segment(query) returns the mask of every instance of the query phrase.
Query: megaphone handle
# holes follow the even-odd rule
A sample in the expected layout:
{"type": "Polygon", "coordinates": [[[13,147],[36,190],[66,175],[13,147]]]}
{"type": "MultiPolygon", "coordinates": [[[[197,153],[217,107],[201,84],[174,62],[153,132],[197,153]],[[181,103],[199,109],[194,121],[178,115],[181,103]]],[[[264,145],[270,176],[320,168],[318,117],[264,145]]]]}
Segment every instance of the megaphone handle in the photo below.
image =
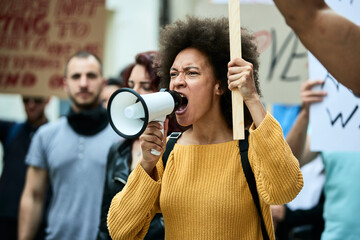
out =
{"type": "MultiPolygon", "coordinates": [[[[155,155],[156,156],[160,156],[161,152],[158,151],[154,149],[151,149],[151,154],[155,155]]],[[[164,122],[166,117],[165,115],[164,119],[157,119],[153,121],[158,121],[162,126],[163,128],[164,126],[164,122]]],[[[164,128],[161,129],[162,134],[164,134],[164,128]]]]}

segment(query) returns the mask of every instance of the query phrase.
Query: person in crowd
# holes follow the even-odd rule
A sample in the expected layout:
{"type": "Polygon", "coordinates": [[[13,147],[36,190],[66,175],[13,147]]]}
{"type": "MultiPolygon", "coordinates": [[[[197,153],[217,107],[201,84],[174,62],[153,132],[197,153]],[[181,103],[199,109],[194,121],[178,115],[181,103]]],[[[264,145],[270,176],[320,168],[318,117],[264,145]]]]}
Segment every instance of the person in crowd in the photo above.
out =
{"type": "Polygon", "coordinates": [[[109,78],[107,81],[106,85],[103,89],[100,98],[104,108],[105,108],[106,110],[109,99],[114,92],[118,89],[122,87],[123,87],[123,83],[119,80],[121,79],[113,78],[109,78]]]}
{"type": "Polygon", "coordinates": [[[324,165],[325,173],[324,194],[325,198],[324,203],[323,216],[325,223],[324,231],[321,236],[322,239],[357,239],[360,235],[360,231],[357,227],[360,223],[355,213],[360,212],[360,206],[358,203],[360,200],[360,183],[356,180],[360,167],[360,152],[338,151],[311,152],[309,147],[310,143],[310,135],[307,130],[309,122],[309,109],[311,104],[321,102],[327,96],[327,92],[313,90],[314,86],[323,84],[323,80],[309,80],[302,85],[301,93],[303,105],[302,109],[292,129],[287,137],[288,142],[295,155],[303,165],[313,160],[317,156],[321,156],[324,165]]]}
{"type": "Polygon", "coordinates": [[[290,203],[283,205],[272,205],[271,210],[275,229],[276,239],[281,240],[319,240],[324,228],[323,212],[324,200],[323,188],[325,179],[324,167],[320,156],[300,168],[301,169],[304,181],[304,187],[296,198],[290,203]]]}
{"type": "Polygon", "coordinates": [[[359,56],[360,52],[360,26],[357,25],[334,11],[326,4],[324,0],[274,0],[274,2],[290,27],[294,30],[303,44],[324,66],[339,82],[353,91],[355,95],[360,95],[360,81],[358,76],[360,75],[360,60],[359,56]]]}
{"type": "MultiPolygon", "coordinates": [[[[118,192],[122,190],[126,183],[130,172],[133,171],[138,162],[142,157],[139,139],[128,139],[123,142],[114,143],[109,152],[108,156],[105,181],[101,216],[99,230],[97,240],[111,240],[107,226],[107,215],[110,205],[112,199],[118,192]]],[[[122,71],[124,86],[133,89],[141,95],[146,94],[153,93],[159,90],[160,77],[157,74],[157,67],[154,66],[154,58],[157,52],[153,51],[138,53],[135,58],[135,63],[128,66],[122,71]]],[[[155,240],[164,239],[164,227],[161,214],[157,214],[151,222],[148,233],[144,239],[155,240]]]]}
{"type": "MultiPolygon", "coordinates": [[[[271,205],[271,209],[275,230],[276,239],[281,240],[315,240],[320,239],[320,237],[324,227],[324,223],[322,215],[324,202],[323,187],[325,178],[324,167],[321,159],[319,156],[317,159],[305,164],[301,169],[303,176],[304,186],[299,194],[294,200],[287,204],[283,205],[271,205]]],[[[291,129],[301,110],[301,105],[293,105],[273,104],[273,115],[279,122],[282,127],[285,137],[291,129]]],[[[299,157],[295,153],[294,156],[299,157]]]]}
{"type": "MultiPolygon", "coordinates": [[[[17,230],[20,198],[24,186],[27,167],[25,163],[25,158],[30,145],[31,139],[40,126],[48,122],[45,112],[45,109],[49,101],[49,97],[33,96],[23,96],[22,99],[26,116],[26,120],[24,122],[20,122],[0,120],[0,138],[4,151],[3,162],[4,167],[0,179],[0,233],[1,239],[8,240],[17,239],[17,230]]],[[[39,231],[37,240],[43,238],[44,230],[42,226],[39,231]]]]}
{"type": "Polygon", "coordinates": [[[264,108],[261,102],[258,81],[258,55],[252,36],[243,28],[242,33],[242,58],[237,58],[229,62],[230,55],[228,18],[219,19],[188,17],[186,21],[179,20],[165,27],[160,38],[159,62],[160,66],[159,73],[164,85],[182,95],[182,104],[175,114],[179,125],[189,127],[179,138],[168,158],[165,170],[161,158],[151,154],[151,148],[164,153],[166,142],[167,123],[162,127],[158,122],[150,122],[140,138],[142,157],[131,174],[125,187],[113,198],[108,215],[108,227],[112,239],[142,239],[148,230],[149,223],[157,211],[163,214],[165,229],[165,239],[262,239],[260,219],[248,187],[241,164],[239,145],[239,141],[233,140],[231,90],[240,90],[244,100],[244,117],[245,127],[250,131],[248,156],[255,178],[266,230],[271,239],[275,239],[269,205],[289,202],[298,194],[303,185],[302,176],[297,159],[293,155],[283,136],[282,130],[278,123],[264,108]]]}
{"type": "Polygon", "coordinates": [[[107,108],[108,102],[112,94],[118,89],[124,87],[124,79],[128,79],[131,73],[132,68],[134,67],[134,63],[131,63],[123,69],[120,73],[118,78],[110,78],[107,80],[107,84],[102,91],[101,96],[101,101],[105,109],[107,108]]]}
{"type": "Polygon", "coordinates": [[[40,222],[48,184],[50,184],[52,194],[47,221],[46,234],[46,239],[66,240],[73,239],[96,239],[97,229],[99,222],[107,153],[112,143],[118,141],[120,137],[116,134],[108,123],[106,111],[100,103],[100,94],[106,83],[102,76],[102,64],[99,58],[90,52],[80,51],[71,56],[65,67],[64,88],[71,101],[71,106],[68,114],[54,122],[42,126],[35,134],[25,161],[29,166],[27,172],[26,181],[20,204],[19,227],[18,234],[20,239],[32,239],[40,222]]]}

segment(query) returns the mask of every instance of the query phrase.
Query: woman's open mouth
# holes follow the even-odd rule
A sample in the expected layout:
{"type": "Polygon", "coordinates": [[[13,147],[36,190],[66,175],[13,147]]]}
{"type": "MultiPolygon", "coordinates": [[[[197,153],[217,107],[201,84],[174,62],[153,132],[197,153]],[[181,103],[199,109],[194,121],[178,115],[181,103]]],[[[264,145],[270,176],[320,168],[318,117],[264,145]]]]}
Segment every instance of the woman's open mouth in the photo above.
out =
{"type": "Polygon", "coordinates": [[[179,93],[181,97],[182,101],[182,103],[180,107],[176,110],[175,114],[180,115],[184,113],[186,111],[188,103],[188,100],[186,96],[180,93],[179,93]]]}

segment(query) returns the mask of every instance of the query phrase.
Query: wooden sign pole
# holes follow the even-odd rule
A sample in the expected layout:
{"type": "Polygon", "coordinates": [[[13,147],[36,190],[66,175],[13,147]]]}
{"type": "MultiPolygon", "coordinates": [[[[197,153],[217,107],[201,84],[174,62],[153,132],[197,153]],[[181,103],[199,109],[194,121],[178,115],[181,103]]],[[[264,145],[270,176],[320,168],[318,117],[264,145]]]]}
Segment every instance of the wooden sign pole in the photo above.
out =
{"type": "MultiPolygon", "coordinates": [[[[241,50],[241,42],[240,7],[240,0],[228,0],[229,23],[230,41],[230,56],[231,60],[238,57],[242,57],[241,50]]],[[[244,115],[243,102],[243,98],[239,90],[233,90],[232,93],[232,104],[233,126],[233,139],[235,140],[244,139],[244,115]]]]}

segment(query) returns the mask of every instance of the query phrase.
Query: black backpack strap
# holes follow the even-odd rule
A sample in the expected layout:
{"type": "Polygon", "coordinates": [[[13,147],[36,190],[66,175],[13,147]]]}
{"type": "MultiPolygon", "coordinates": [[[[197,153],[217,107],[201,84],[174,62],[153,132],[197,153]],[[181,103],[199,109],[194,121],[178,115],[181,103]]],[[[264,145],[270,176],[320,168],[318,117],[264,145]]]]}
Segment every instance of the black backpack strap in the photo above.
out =
{"type": "Polygon", "coordinates": [[[164,168],[165,169],[168,158],[171,152],[174,147],[175,144],[180,136],[181,136],[182,132],[172,132],[170,135],[166,145],[166,149],[162,157],[163,164],[164,168]]]}
{"type": "Polygon", "coordinates": [[[262,234],[264,240],[269,240],[269,238],[265,225],[260,205],[258,193],[257,191],[255,178],[249,162],[248,155],[248,150],[249,146],[248,139],[249,132],[245,130],[245,139],[239,141],[239,146],[241,157],[242,166],[250,191],[260,217],[262,234]]]}

